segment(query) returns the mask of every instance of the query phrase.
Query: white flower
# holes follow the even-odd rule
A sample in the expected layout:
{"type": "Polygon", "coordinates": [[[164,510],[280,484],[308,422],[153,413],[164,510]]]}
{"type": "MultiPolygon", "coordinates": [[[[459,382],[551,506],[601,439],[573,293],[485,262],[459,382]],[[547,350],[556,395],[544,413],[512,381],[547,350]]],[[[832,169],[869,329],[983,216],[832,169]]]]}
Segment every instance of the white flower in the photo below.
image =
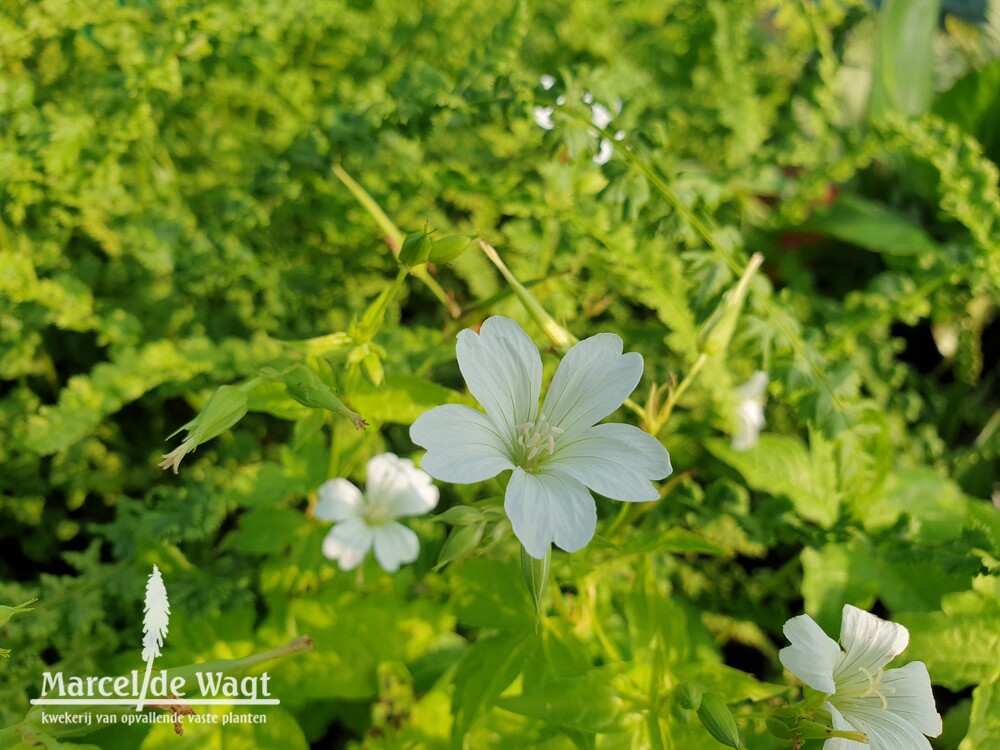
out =
{"type": "Polygon", "coordinates": [[[596,529],[596,506],[588,488],[621,501],[653,501],[660,496],[650,480],[664,478],[672,471],[668,452],[654,437],[629,424],[595,424],[618,408],[637,385],[644,365],[639,353],[622,354],[623,342],[616,334],[602,333],[580,342],[569,350],[556,371],[540,410],[538,405],[543,369],[538,349],[517,323],[504,317],[491,317],[483,323],[479,334],[467,329],[458,333],[457,360],[469,389],[487,413],[459,405],[442,405],[420,416],[410,429],[411,440],[428,450],[421,467],[438,480],[460,483],[481,482],[509,469],[513,471],[506,489],[505,508],[515,534],[532,557],[543,558],[552,542],[570,553],[588,544],[596,529]]]}
{"type": "MultiPolygon", "coordinates": [[[[922,662],[912,662],[901,668],[884,671],[884,667],[908,645],[909,634],[905,627],[882,619],[850,605],[844,605],[840,639],[843,649],[823,632],[808,615],[796,616],[785,623],[783,632],[792,644],[778,652],[781,663],[808,686],[828,695],[824,706],[831,714],[834,729],[863,732],[868,736],[870,750],[930,750],[931,746],[923,734],[936,738],[942,731],[941,719],[937,712],[926,667],[922,662]]],[[[863,743],[837,738],[825,741],[824,750],[863,750],[863,743]]]]}
{"type": "Polygon", "coordinates": [[[758,442],[759,434],[765,425],[764,406],[766,402],[766,390],[768,383],[768,373],[763,371],[757,371],[750,379],[735,391],[738,401],[736,414],[737,420],[737,430],[732,440],[732,449],[738,451],[744,451],[753,448],[758,442]]]}
{"type": "Polygon", "coordinates": [[[323,552],[326,557],[338,561],[341,570],[351,570],[361,563],[367,553],[373,546],[376,560],[386,571],[395,572],[401,564],[413,562],[420,552],[417,534],[394,520],[400,517],[422,515],[437,506],[439,493],[428,475],[413,466],[412,461],[386,453],[372,457],[367,464],[366,491],[363,495],[351,482],[341,478],[330,480],[320,486],[314,514],[317,519],[336,522],[324,540],[323,552]]]}
{"type": "Polygon", "coordinates": [[[533,115],[537,125],[546,130],[552,130],[554,127],[552,116],[554,112],[554,108],[550,106],[548,107],[537,106],[533,108],[533,115]]]}

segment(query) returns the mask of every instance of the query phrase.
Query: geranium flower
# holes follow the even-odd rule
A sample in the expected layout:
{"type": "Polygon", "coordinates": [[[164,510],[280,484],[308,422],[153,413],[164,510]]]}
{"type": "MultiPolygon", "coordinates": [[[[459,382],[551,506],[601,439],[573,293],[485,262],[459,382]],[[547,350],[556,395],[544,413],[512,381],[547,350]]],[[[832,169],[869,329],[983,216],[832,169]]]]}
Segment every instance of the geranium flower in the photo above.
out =
{"type": "Polygon", "coordinates": [[[752,448],[757,444],[760,433],[766,423],[764,411],[764,405],[766,401],[766,390],[769,378],[767,372],[757,371],[750,379],[736,390],[735,394],[738,400],[736,415],[737,421],[737,430],[732,439],[732,449],[738,451],[744,451],[752,448]]]}
{"type": "MultiPolygon", "coordinates": [[[[905,627],[882,619],[850,605],[844,605],[839,647],[808,615],[796,616],[785,623],[783,632],[792,644],[779,652],[780,661],[789,671],[810,687],[827,695],[824,707],[830,712],[834,729],[867,733],[870,750],[930,750],[931,746],[924,735],[935,737],[942,732],[942,722],[936,708],[926,667],[922,662],[912,662],[899,669],[884,670],[885,666],[908,646],[909,633],[905,627]]],[[[863,743],[839,738],[826,740],[823,750],[861,750],[863,743]]]]}
{"type": "Polygon", "coordinates": [[[336,522],[323,542],[323,552],[326,557],[337,561],[341,570],[351,570],[361,563],[369,550],[373,547],[376,560],[387,572],[395,572],[401,564],[413,562],[419,554],[419,541],[415,532],[395,521],[400,517],[421,515],[436,507],[440,494],[428,475],[415,467],[411,461],[386,452],[371,458],[366,467],[366,490],[364,494],[349,481],[339,478],[327,481],[318,489],[318,501],[313,512],[317,519],[336,522]]]}
{"type": "Polygon", "coordinates": [[[472,394],[485,409],[485,413],[460,405],[442,405],[420,416],[410,428],[411,440],[428,450],[421,467],[438,480],[464,484],[484,481],[506,470],[513,470],[506,491],[504,507],[518,539],[531,556],[542,559],[552,543],[571,553],[587,545],[596,529],[596,505],[588,489],[621,501],[652,501],[660,496],[650,480],[664,478],[672,471],[668,452],[654,437],[629,424],[596,424],[618,408],[637,385],[644,365],[639,353],[622,354],[623,342],[616,334],[602,333],[575,344],[562,359],[539,410],[542,366],[538,349],[517,323],[504,317],[491,317],[483,323],[479,334],[465,329],[458,334],[457,352],[458,364],[472,394]]]}

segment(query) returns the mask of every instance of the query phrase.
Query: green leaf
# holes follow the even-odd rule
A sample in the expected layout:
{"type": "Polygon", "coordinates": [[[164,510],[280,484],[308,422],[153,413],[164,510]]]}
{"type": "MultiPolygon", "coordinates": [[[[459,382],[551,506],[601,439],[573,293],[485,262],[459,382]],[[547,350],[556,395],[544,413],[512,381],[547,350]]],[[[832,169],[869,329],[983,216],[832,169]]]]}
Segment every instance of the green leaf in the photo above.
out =
{"type": "Polygon", "coordinates": [[[1000,734],[1000,674],[991,681],[982,683],[972,693],[972,708],[970,716],[968,733],[959,746],[958,750],[979,750],[995,746],[1000,734]]]}
{"type": "Polygon", "coordinates": [[[522,671],[527,661],[535,651],[538,639],[526,631],[500,635],[480,639],[469,651],[460,664],[454,680],[454,722],[452,736],[452,747],[461,750],[464,738],[479,715],[493,704],[500,695],[522,671]]]}
{"type": "Polygon", "coordinates": [[[611,682],[620,670],[618,666],[607,666],[594,669],[580,677],[550,679],[530,684],[526,683],[523,691],[517,695],[503,697],[498,703],[500,707],[518,714],[541,720],[560,727],[594,733],[614,733],[630,731],[624,723],[628,706],[612,687],[611,682]]]}
{"type": "Polygon", "coordinates": [[[995,126],[1000,120],[1000,60],[994,60],[981,68],[975,69],[959,80],[949,90],[938,96],[932,110],[944,119],[957,124],[983,146],[984,153],[996,163],[1000,163],[1000,130],[995,126]]]}
{"type": "Polygon", "coordinates": [[[956,691],[966,687],[996,679],[1000,668],[996,657],[1000,650],[1000,629],[996,626],[1000,619],[1000,579],[982,576],[975,580],[973,591],[952,594],[944,598],[941,612],[898,615],[897,620],[910,630],[910,642],[906,654],[909,659],[925,662],[934,682],[956,691]]]}
{"type": "Polygon", "coordinates": [[[933,40],[937,29],[941,0],[887,0],[879,13],[876,55],[869,106],[869,117],[879,117],[888,112],[898,111],[906,115],[919,115],[926,111],[931,104],[934,60],[933,40]]]}
{"type": "Polygon", "coordinates": [[[463,403],[464,399],[459,393],[443,386],[413,376],[397,375],[387,377],[382,388],[361,387],[351,395],[351,404],[367,418],[384,423],[410,424],[426,411],[436,406],[449,403],[463,403]]]}
{"type": "Polygon", "coordinates": [[[807,547],[802,551],[801,560],[803,569],[802,592],[805,610],[827,632],[837,632],[841,618],[844,603],[868,610],[878,593],[878,571],[869,554],[854,543],[844,544],[829,544],[818,549],[807,547]]]}
{"type": "Polygon", "coordinates": [[[753,449],[742,452],[734,451],[727,442],[717,439],[706,440],[705,445],[712,454],[741,473],[752,488],[772,494],[787,496],[801,517],[827,527],[834,523],[839,513],[839,497],[835,487],[834,466],[831,462],[814,459],[800,439],[794,437],[768,433],[760,436],[758,443],[753,449]]]}
{"type": "MultiPolygon", "coordinates": [[[[184,748],[194,750],[215,750],[219,748],[251,748],[280,747],[286,750],[308,750],[309,743],[292,715],[280,706],[236,708],[232,709],[214,706],[198,711],[198,716],[203,718],[208,715],[216,716],[215,724],[192,719],[182,720],[184,748]],[[242,716],[261,715],[266,720],[250,723],[242,723],[238,721],[242,716]],[[223,721],[232,722],[223,725],[223,721]]],[[[140,750],[164,750],[176,748],[178,739],[172,723],[159,723],[153,727],[140,746],[140,750]]]]}
{"type": "Polygon", "coordinates": [[[891,255],[906,256],[939,251],[939,247],[924,230],[907,218],[883,205],[852,194],[845,194],[830,206],[817,209],[800,228],[809,231],[818,231],[858,247],[891,255]]]}

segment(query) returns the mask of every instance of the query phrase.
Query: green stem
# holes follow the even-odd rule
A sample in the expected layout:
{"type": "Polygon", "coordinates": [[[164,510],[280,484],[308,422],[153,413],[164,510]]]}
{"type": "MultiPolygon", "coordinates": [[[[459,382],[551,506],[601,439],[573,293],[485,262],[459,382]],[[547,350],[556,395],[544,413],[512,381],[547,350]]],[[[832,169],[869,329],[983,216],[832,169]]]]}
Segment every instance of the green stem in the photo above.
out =
{"type": "MultiPolygon", "coordinates": [[[[394,224],[368,192],[335,163],[332,167],[333,173],[347,188],[358,202],[376,222],[383,233],[393,255],[398,259],[404,237],[403,232],[394,224]]],[[[458,318],[461,314],[461,309],[430,274],[423,265],[412,270],[412,274],[423,283],[446,309],[452,318],[458,318]]]]}
{"type": "Polygon", "coordinates": [[[691,368],[682,380],[678,386],[669,393],[667,400],[657,420],[656,424],[651,426],[651,433],[656,436],[668,420],[674,408],[679,400],[690,386],[708,359],[708,354],[703,352],[699,356],[691,368]]]}
{"type": "Polygon", "coordinates": [[[577,342],[577,338],[553,319],[525,286],[521,284],[500,257],[496,250],[489,244],[482,240],[477,241],[483,252],[499,271],[512,289],[526,310],[544,332],[554,346],[563,353],[577,342]]]}

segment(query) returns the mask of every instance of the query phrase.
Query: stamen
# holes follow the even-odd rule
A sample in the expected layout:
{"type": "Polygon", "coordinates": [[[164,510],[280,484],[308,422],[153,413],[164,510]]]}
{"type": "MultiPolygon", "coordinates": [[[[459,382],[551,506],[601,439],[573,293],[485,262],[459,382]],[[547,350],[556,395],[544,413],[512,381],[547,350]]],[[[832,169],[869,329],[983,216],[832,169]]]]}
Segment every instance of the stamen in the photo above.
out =
{"type": "MultiPolygon", "coordinates": [[[[523,451],[523,464],[530,464],[542,455],[543,451],[549,455],[553,455],[556,451],[556,437],[566,431],[562,428],[550,425],[545,414],[540,412],[537,422],[531,423],[522,423],[515,426],[517,432],[516,443],[523,451]]],[[[522,468],[530,468],[526,466],[522,468]]]]}
{"type": "Polygon", "coordinates": [[[882,686],[881,681],[883,674],[883,669],[878,669],[874,677],[870,671],[863,667],[858,667],[859,671],[865,675],[869,682],[869,687],[859,696],[863,698],[873,695],[878,696],[881,701],[883,710],[888,710],[888,702],[885,693],[893,694],[897,691],[892,686],[882,686]]]}

